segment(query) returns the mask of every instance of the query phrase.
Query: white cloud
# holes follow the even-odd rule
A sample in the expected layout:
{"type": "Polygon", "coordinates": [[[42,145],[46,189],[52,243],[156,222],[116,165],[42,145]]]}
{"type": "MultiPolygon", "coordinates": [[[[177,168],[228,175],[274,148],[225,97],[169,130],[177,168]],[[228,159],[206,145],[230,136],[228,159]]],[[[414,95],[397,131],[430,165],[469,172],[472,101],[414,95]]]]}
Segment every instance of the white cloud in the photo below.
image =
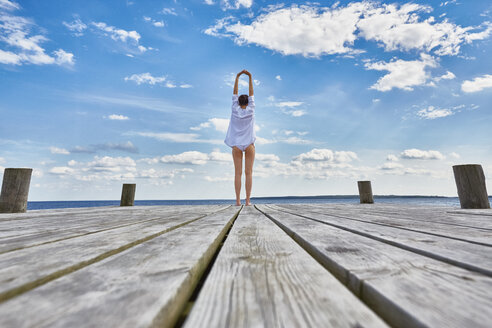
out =
{"type": "Polygon", "coordinates": [[[202,165],[206,164],[209,158],[207,154],[196,151],[189,151],[176,155],[167,155],[160,158],[160,162],[164,163],[175,164],[185,164],[202,165]]]}
{"type": "Polygon", "coordinates": [[[49,170],[49,173],[57,175],[69,175],[75,172],[75,170],[69,167],[65,167],[67,166],[63,167],[54,167],[49,170]]]}
{"type": "MultiPolygon", "coordinates": [[[[224,81],[227,86],[234,87],[234,85],[237,73],[230,73],[224,77],[224,81]]],[[[248,88],[249,86],[249,79],[247,82],[243,77],[242,79],[243,75],[242,74],[238,81],[238,86],[241,87],[248,88]]],[[[258,86],[261,82],[259,80],[253,79],[253,81],[254,85],[258,86]]]]}
{"type": "Polygon", "coordinates": [[[124,115],[116,114],[112,114],[107,117],[107,118],[111,120],[129,120],[129,117],[124,115]]]}
{"type": "Polygon", "coordinates": [[[17,10],[21,8],[19,4],[13,1],[5,0],[0,0],[0,9],[8,10],[9,11],[13,10],[17,10]]]}
{"type": "Polygon", "coordinates": [[[223,132],[223,133],[227,132],[229,124],[229,119],[221,118],[212,118],[205,122],[204,122],[194,127],[190,127],[190,129],[194,131],[198,131],[205,128],[214,127],[216,131],[223,132]]]}
{"type": "Polygon", "coordinates": [[[486,74],[482,76],[474,78],[473,80],[467,80],[462,83],[461,88],[462,91],[467,93],[471,93],[481,91],[485,89],[486,88],[492,88],[492,75],[490,74],[486,74]]]}
{"type": "MultiPolygon", "coordinates": [[[[138,85],[145,84],[154,85],[159,84],[168,88],[176,88],[176,84],[168,79],[166,76],[154,76],[153,77],[151,73],[146,72],[146,73],[137,74],[133,74],[124,78],[125,81],[133,81],[138,85]]],[[[191,88],[192,86],[188,84],[182,84],[181,83],[180,88],[191,88]]]]}
{"type": "Polygon", "coordinates": [[[136,163],[132,158],[128,157],[118,157],[102,156],[104,157],[95,156],[93,161],[87,163],[88,167],[92,170],[97,171],[108,171],[117,172],[125,170],[135,171],[136,163]]]}
{"type": "Polygon", "coordinates": [[[73,35],[78,37],[83,35],[85,30],[87,29],[87,25],[83,23],[80,19],[81,18],[77,18],[70,22],[68,23],[64,21],[64,22],[61,23],[69,29],[69,30],[73,32],[73,35]]]}
{"type": "Polygon", "coordinates": [[[452,110],[448,109],[443,109],[435,108],[434,106],[430,106],[427,108],[422,109],[417,112],[418,116],[425,119],[435,119],[453,115],[454,113],[452,110]]]}
{"type": "Polygon", "coordinates": [[[204,3],[208,5],[213,5],[216,3],[212,0],[204,0],[204,3]]]}
{"type": "Polygon", "coordinates": [[[303,104],[303,102],[289,101],[282,101],[284,102],[279,102],[275,103],[275,106],[278,107],[297,107],[303,104]]]}
{"type": "Polygon", "coordinates": [[[225,9],[239,9],[240,7],[249,8],[252,6],[253,2],[253,0],[222,0],[222,7],[225,9]]]}
{"type": "Polygon", "coordinates": [[[281,80],[282,80],[281,76],[279,75],[278,74],[275,78],[280,81],[281,80]]]}
{"type": "Polygon", "coordinates": [[[426,68],[431,67],[436,67],[438,62],[432,57],[425,54],[421,54],[421,59],[419,60],[407,61],[399,59],[388,62],[367,62],[365,65],[366,69],[372,70],[385,71],[390,72],[378,79],[378,81],[370,88],[383,92],[392,90],[393,88],[397,88],[410,91],[416,86],[427,85],[431,77],[426,68]]]}
{"type": "MultiPolygon", "coordinates": [[[[47,65],[51,64],[62,65],[74,65],[74,58],[73,54],[61,49],[52,52],[52,55],[46,53],[46,50],[42,47],[42,43],[48,41],[46,37],[40,34],[34,34],[32,30],[39,29],[35,23],[31,20],[20,16],[15,16],[3,11],[0,15],[0,41],[6,44],[6,49],[0,49],[0,64],[15,65],[31,64],[38,65],[47,65]]],[[[8,1],[3,1],[1,9],[10,10],[14,10],[20,8],[16,3],[8,1]]]]}
{"type": "Polygon", "coordinates": [[[412,149],[408,149],[403,151],[400,155],[401,158],[406,159],[411,159],[432,160],[440,160],[446,158],[443,154],[438,151],[432,150],[424,151],[426,150],[412,149]]]}
{"type": "Polygon", "coordinates": [[[399,163],[393,162],[388,162],[384,164],[380,167],[380,169],[385,170],[391,170],[403,168],[403,165],[399,163]]]}
{"type": "Polygon", "coordinates": [[[277,155],[273,154],[264,154],[258,153],[256,154],[255,155],[255,160],[262,161],[271,162],[275,162],[280,160],[280,159],[277,155]]]}
{"type": "Polygon", "coordinates": [[[220,37],[224,36],[232,38],[237,44],[255,44],[286,55],[302,55],[306,57],[316,57],[333,54],[354,54],[362,51],[354,48],[354,40],[363,39],[381,44],[386,51],[410,51],[414,50],[432,52],[436,55],[458,55],[461,45],[488,38],[492,31],[492,24],[486,22],[480,26],[461,27],[444,19],[438,23],[434,17],[421,18],[433,9],[429,6],[410,3],[399,5],[365,1],[351,3],[340,7],[338,2],[330,8],[326,7],[321,8],[315,4],[301,5],[293,5],[289,8],[273,7],[257,17],[249,24],[244,24],[231,17],[221,19],[203,32],[207,34],[220,37]]]}
{"type": "Polygon", "coordinates": [[[447,72],[447,73],[439,77],[435,77],[433,80],[437,82],[441,80],[448,80],[455,79],[456,77],[452,72],[448,71],[447,72]]]}
{"type": "Polygon", "coordinates": [[[398,157],[392,154],[389,154],[386,159],[388,161],[393,162],[398,161],[398,157]]]}
{"type": "Polygon", "coordinates": [[[450,152],[452,153],[449,153],[449,156],[453,158],[458,159],[461,157],[458,153],[454,152],[450,152]]]}
{"type": "Polygon", "coordinates": [[[350,162],[353,160],[357,159],[356,153],[349,151],[333,151],[329,149],[316,149],[316,148],[306,153],[302,153],[294,158],[295,161],[306,162],[322,162],[339,163],[350,162]]]}
{"type": "Polygon", "coordinates": [[[62,154],[67,155],[71,153],[67,150],[63,148],[53,147],[55,146],[51,147],[50,148],[50,152],[53,154],[62,154]]]}
{"type": "Polygon", "coordinates": [[[148,22],[157,27],[164,27],[165,25],[163,21],[162,20],[158,21],[146,16],[143,17],[144,21],[148,22]]]}
{"type": "Polygon", "coordinates": [[[0,157],[0,164],[1,164],[5,163],[5,159],[2,157],[0,157]]]}
{"type": "Polygon", "coordinates": [[[180,143],[200,143],[219,144],[223,144],[223,140],[213,139],[200,139],[200,135],[192,133],[171,133],[169,132],[165,133],[143,132],[133,132],[132,135],[136,135],[140,136],[153,138],[162,141],[166,141],[180,143]]]}
{"type": "Polygon", "coordinates": [[[176,16],[178,15],[175,10],[174,8],[163,8],[161,12],[162,14],[167,15],[171,15],[176,16]]]}
{"type": "Polygon", "coordinates": [[[136,85],[144,84],[148,84],[153,85],[164,82],[167,78],[165,76],[157,77],[152,76],[151,74],[147,72],[148,73],[135,74],[128,76],[123,79],[126,81],[133,81],[138,84],[136,85]]]}
{"type": "Polygon", "coordinates": [[[102,31],[112,39],[118,41],[126,42],[130,40],[138,44],[141,37],[139,33],[135,31],[129,31],[117,28],[113,26],[110,26],[103,22],[92,22],[91,24],[98,29],[102,31]]]}

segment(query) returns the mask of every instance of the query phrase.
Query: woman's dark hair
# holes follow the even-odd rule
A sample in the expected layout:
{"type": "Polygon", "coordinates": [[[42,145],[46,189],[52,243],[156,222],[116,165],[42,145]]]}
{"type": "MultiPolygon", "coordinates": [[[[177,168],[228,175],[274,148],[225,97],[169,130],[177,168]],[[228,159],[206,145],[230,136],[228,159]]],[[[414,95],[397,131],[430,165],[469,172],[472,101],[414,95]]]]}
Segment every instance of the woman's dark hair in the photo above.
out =
{"type": "Polygon", "coordinates": [[[240,95],[238,99],[238,102],[240,106],[244,106],[248,105],[248,96],[244,94],[242,95],[240,95]]]}

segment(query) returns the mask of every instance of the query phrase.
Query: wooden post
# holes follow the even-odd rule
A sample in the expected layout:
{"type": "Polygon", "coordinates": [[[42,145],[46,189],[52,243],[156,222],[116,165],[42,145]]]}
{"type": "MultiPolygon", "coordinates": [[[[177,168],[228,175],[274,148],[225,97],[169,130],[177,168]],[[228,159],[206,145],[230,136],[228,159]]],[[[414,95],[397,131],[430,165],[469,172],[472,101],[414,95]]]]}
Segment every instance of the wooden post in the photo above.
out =
{"type": "Polygon", "coordinates": [[[358,181],[358,186],[360,199],[360,203],[363,204],[372,204],[374,203],[373,196],[372,192],[371,181],[358,181]]]}
{"type": "Polygon", "coordinates": [[[2,187],[0,197],[0,213],[22,213],[27,211],[27,202],[32,170],[31,168],[6,168],[4,171],[2,187]]]}
{"type": "Polygon", "coordinates": [[[484,172],[481,165],[475,164],[470,164],[466,165],[457,165],[453,166],[453,170],[454,174],[461,206],[464,209],[486,209],[490,208],[490,204],[486,188],[484,172]]]}
{"type": "Polygon", "coordinates": [[[136,188],[136,184],[123,184],[121,199],[120,206],[134,206],[134,201],[136,188]]]}

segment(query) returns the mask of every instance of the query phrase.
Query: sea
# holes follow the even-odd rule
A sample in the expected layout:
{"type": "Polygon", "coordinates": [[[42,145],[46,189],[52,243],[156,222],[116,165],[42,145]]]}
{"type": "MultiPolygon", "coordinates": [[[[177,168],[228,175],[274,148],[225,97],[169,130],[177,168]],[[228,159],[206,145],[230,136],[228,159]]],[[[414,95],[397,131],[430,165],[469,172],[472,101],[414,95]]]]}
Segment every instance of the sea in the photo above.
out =
{"type": "MultiPolygon", "coordinates": [[[[288,204],[311,203],[321,204],[328,203],[338,203],[355,204],[359,203],[359,195],[344,195],[334,196],[330,196],[298,196],[276,197],[255,197],[251,199],[253,204],[288,204]]],[[[387,196],[374,196],[375,203],[404,204],[411,205],[459,207],[460,205],[458,197],[426,196],[396,196],[391,195],[387,196]]],[[[119,206],[120,200],[81,200],[79,201],[29,201],[26,209],[31,210],[69,208],[95,207],[104,206],[119,206]]],[[[230,199],[202,199],[200,200],[135,200],[135,205],[142,206],[169,205],[194,205],[235,204],[234,200],[230,199]]],[[[492,202],[492,195],[488,198],[492,202]]]]}

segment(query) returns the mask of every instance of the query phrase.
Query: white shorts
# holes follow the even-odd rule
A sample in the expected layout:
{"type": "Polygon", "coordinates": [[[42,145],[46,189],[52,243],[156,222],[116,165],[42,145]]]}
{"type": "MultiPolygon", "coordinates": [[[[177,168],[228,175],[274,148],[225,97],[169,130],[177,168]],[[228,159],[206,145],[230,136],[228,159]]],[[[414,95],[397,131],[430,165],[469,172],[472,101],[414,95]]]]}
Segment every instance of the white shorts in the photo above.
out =
{"type": "Polygon", "coordinates": [[[237,145],[233,146],[236,147],[240,149],[241,151],[245,151],[247,147],[251,146],[249,145],[254,145],[254,143],[251,144],[243,146],[245,145],[237,145]]]}

